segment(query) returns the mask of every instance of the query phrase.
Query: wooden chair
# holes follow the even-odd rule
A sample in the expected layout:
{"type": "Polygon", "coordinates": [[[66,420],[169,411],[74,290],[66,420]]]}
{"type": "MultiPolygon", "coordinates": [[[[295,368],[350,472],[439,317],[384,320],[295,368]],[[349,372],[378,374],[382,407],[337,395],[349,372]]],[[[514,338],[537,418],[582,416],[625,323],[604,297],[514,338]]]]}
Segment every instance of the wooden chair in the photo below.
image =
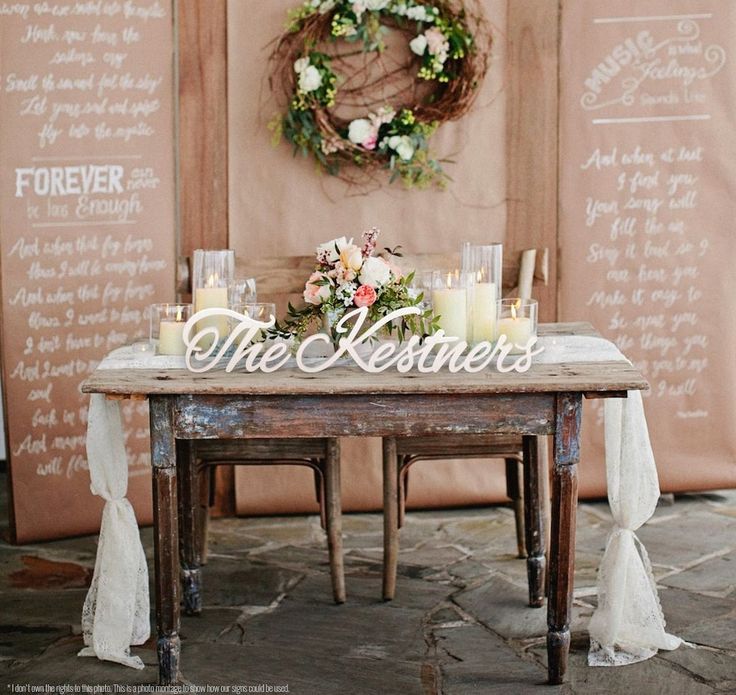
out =
{"type": "MultiPolygon", "coordinates": [[[[257,439],[222,441],[210,440],[180,441],[177,455],[180,463],[179,487],[180,549],[184,612],[189,615],[199,614],[202,609],[201,582],[202,565],[206,564],[209,515],[215,492],[215,469],[220,466],[255,465],[297,465],[310,467],[314,473],[316,493],[322,526],[326,529],[333,598],[337,604],[343,603],[346,597],[343,560],[340,481],[340,441],[334,438],[296,439],[257,439]]],[[[237,277],[256,277],[259,301],[275,301],[281,305],[301,293],[305,281],[313,269],[314,259],[309,256],[265,259],[248,264],[238,263],[236,269],[237,277]]],[[[188,259],[180,259],[178,271],[178,292],[182,295],[191,294],[191,278],[188,259]]]]}
{"type": "MultiPolygon", "coordinates": [[[[529,606],[542,606],[544,594],[545,548],[545,522],[539,484],[547,471],[546,442],[543,438],[500,435],[446,436],[385,438],[383,443],[384,533],[383,599],[390,600],[395,596],[400,529],[404,521],[409,469],[415,462],[423,460],[501,458],[505,460],[507,494],[514,506],[518,556],[527,558],[527,571],[529,583],[529,606]]],[[[529,298],[535,278],[547,282],[547,260],[546,251],[526,250],[517,257],[507,254],[504,260],[504,294],[529,298]]],[[[404,268],[424,269],[457,267],[459,259],[455,256],[420,255],[402,259],[404,268]]]]}

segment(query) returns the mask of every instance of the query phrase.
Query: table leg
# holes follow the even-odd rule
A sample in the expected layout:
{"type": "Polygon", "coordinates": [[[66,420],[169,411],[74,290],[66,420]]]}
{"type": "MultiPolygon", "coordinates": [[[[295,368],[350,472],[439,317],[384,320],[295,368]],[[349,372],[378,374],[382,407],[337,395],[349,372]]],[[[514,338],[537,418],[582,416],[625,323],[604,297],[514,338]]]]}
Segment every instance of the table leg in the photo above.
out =
{"type": "Polygon", "coordinates": [[[192,442],[188,440],[176,440],[176,446],[178,469],[179,519],[181,574],[184,611],[185,615],[200,615],[202,610],[201,589],[201,569],[202,563],[201,548],[200,509],[199,511],[200,495],[199,487],[200,479],[192,442]]]}
{"type": "Polygon", "coordinates": [[[398,495],[398,466],[396,440],[392,437],[383,437],[383,498],[384,542],[383,575],[383,600],[390,600],[394,599],[397,573],[399,536],[398,513],[399,500],[398,495]]]}
{"type": "Polygon", "coordinates": [[[559,393],[556,398],[556,416],[554,442],[554,457],[552,491],[552,510],[549,588],[547,649],[548,653],[548,676],[550,684],[559,684],[564,681],[570,645],[570,624],[574,573],[575,523],[577,500],[577,464],[579,460],[581,414],[582,410],[582,393],[559,393]]]}
{"type": "Polygon", "coordinates": [[[159,666],[159,686],[173,685],[177,683],[180,648],[179,625],[179,578],[176,450],[173,429],[173,401],[171,397],[150,397],[150,419],[152,471],[155,573],[157,647],[159,666]]]}
{"type": "Polygon", "coordinates": [[[338,604],[344,603],[346,596],[343,560],[343,551],[341,505],[340,460],[340,443],[338,438],[328,438],[327,443],[327,455],[325,461],[325,498],[323,502],[325,510],[330,566],[334,601],[338,604]]]}
{"type": "Polygon", "coordinates": [[[543,476],[547,474],[546,467],[546,459],[540,455],[540,447],[546,446],[546,442],[541,437],[530,435],[523,436],[524,468],[524,506],[527,559],[527,568],[529,592],[529,606],[534,607],[542,607],[544,598],[545,550],[545,527],[541,493],[543,476]]]}

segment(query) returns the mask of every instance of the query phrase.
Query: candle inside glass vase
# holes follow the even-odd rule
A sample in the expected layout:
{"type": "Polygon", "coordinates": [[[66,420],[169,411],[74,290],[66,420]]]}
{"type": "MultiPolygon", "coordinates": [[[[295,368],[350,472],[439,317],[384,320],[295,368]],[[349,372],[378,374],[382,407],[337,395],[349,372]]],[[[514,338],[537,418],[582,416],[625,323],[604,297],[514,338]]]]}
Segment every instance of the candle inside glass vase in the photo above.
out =
{"type": "Polygon", "coordinates": [[[538,304],[536,300],[516,298],[507,298],[499,301],[497,305],[498,317],[496,331],[496,338],[500,339],[503,335],[507,342],[512,344],[511,354],[518,354],[524,351],[530,339],[537,337],[537,324],[538,304]]]}
{"type": "Polygon", "coordinates": [[[472,319],[470,325],[470,340],[474,343],[493,340],[495,335],[497,315],[497,302],[500,297],[502,282],[502,244],[478,245],[467,243],[463,246],[462,256],[463,270],[472,274],[474,281],[471,292],[472,319]]]}
{"type": "Polygon", "coordinates": [[[472,308],[470,304],[470,294],[473,285],[472,276],[467,272],[457,271],[434,271],[432,283],[432,314],[438,318],[438,327],[444,331],[445,335],[457,338],[461,341],[468,341],[470,324],[472,317],[472,308]]]}
{"type": "MultiPolygon", "coordinates": [[[[233,278],[235,262],[234,251],[230,250],[213,251],[195,250],[193,264],[193,296],[195,313],[210,308],[228,309],[228,288],[233,278]]],[[[198,332],[210,327],[216,329],[218,341],[224,339],[228,333],[229,322],[226,316],[213,316],[198,320],[196,328],[198,332]]],[[[206,349],[211,346],[215,336],[211,334],[203,338],[199,343],[200,347],[206,349]]]]}
{"type": "Polygon", "coordinates": [[[151,342],[158,341],[157,353],[161,355],[184,355],[187,349],[183,339],[184,327],[192,312],[192,304],[165,304],[156,304],[151,307],[151,342]]]}

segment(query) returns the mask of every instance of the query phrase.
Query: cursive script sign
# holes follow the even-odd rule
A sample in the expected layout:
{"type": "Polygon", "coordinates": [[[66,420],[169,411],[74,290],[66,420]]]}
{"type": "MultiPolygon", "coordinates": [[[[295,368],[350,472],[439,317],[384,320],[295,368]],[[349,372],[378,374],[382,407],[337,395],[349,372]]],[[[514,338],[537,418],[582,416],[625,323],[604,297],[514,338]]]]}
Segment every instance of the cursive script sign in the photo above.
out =
{"type": "MultiPolygon", "coordinates": [[[[306,338],[298,347],[295,357],[298,368],[305,373],[317,373],[329,368],[345,357],[350,357],[359,368],[370,373],[378,373],[394,368],[402,374],[415,368],[421,373],[434,373],[445,367],[451,372],[479,372],[494,363],[499,372],[525,372],[530,368],[533,356],[541,353],[544,348],[536,347],[537,337],[530,338],[510,363],[504,364],[514,347],[503,335],[495,344],[485,341],[469,346],[467,342],[448,336],[441,330],[427,337],[411,336],[406,343],[380,342],[367,354],[365,350],[378,336],[382,329],[393,321],[407,315],[419,315],[418,307],[405,307],[392,312],[373,324],[365,325],[369,308],[363,307],[347,313],[336,326],[336,332],[342,335],[333,354],[323,359],[306,358],[311,345],[332,346],[332,339],[321,332],[306,338]]],[[[229,309],[211,308],[196,313],[185,324],[183,336],[187,348],[185,359],[189,371],[200,373],[213,369],[223,360],[227,360],[225,371],[229,373],[241,364],[247,372],[273,372],[285,366],[291,358],[291,347],[289,341],[254,342],[262,332],[274,326],[274,316],[264,323],[229,309]],[[226,318],[231,327],[228,336],[221,342],[218,327],[210,325],[198,330],[197,323],[203,319],[215,316],[226,318]]]]}

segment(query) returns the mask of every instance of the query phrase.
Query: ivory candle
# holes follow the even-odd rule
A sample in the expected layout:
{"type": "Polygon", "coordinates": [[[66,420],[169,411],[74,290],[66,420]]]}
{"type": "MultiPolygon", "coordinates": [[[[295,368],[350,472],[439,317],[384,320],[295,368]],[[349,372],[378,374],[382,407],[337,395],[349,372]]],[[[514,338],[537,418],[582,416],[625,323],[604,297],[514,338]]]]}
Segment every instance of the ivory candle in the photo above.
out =
{"type": "Polygon", "coordinates": [[[491,282],[478,282],[473,285],[472,292],[472,341],[476,343],[483,341],[492,341],[495,335],[496,323],[496,284],[491,282]]]}
{"type": "Polygon", "coordinates": [[[462,341],[466,341],[468,325],[467,312],[467,290],[463,288],[442,288],[432,290],[432,308],[433,314],[440,317],[438,322],[439,328],[443,330],[447,336],[455,337],[462,341]]]}
{"type": "Polygon", "coordinates": [[[527,317],[511,317],[509,318],[503,318],[498,321],[497,334],[499,339],[502,335],[506,336],[506,340],[514,346],[510,354],[518,353],[528,343],[529,339],[533,336],[531,319],[527,317]]]}
{"type": "Polygon", "coordinates": [[[183,338],[183,333],[185,321],[178,320],[174,321],[168,320],[162,320],[159,325],[159,336],[158,353],[162,355],[184,355],[186,351],[186,347],[183,338]]]}
{"type": "MultiPolygon", "coordinates": [[[[194,305],[195,313],[204,309],[213,308],[228,308],[228,288],[215,286],[217,279],[215,276],[210,276],[205,287],[196,288],[194,295],[194,305]]],[[[197,331],[210,327],[216,327],[220,340],[228,335],[228,321],[227,317],[214,316],[197,321],[197,331]]],[[[212,343],[212,339],[209,338],[202,341],[202,347],[209,347],[212,343]]]]}

